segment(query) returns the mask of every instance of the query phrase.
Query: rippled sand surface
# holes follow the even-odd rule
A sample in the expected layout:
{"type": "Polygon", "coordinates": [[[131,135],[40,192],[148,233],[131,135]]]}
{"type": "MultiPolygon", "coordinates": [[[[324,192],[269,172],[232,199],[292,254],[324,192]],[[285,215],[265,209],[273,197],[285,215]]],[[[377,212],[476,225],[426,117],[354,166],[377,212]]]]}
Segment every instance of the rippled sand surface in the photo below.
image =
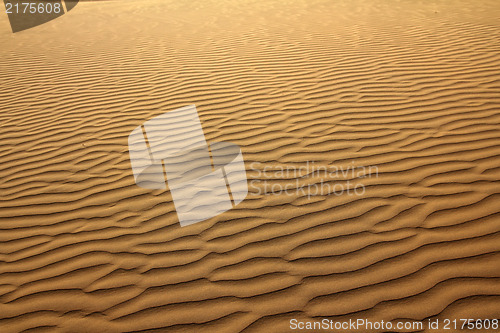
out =
{"type": "Polygon", "coordinates": [[[291,332],[290,320],[413,320],[500,317],[500,3],[496,1],[346,1],[296,0],[230,1],[131,0],[127,1],[82,2],[68,14],[36,28],[12,34],[5,13],[0,14],[0,332],[291,332]],[[250,194],[234,209],[201,223],[180,228],[169,190],[144,190],[135,184],[129,160],[127,137],[134,128],[159,114],[196,103],[207,141],[230,141],[241,147],[246,164],[250,194]],[[307,174],[308,161],[321,168],[373,167],[376,173],[364,178],[350,172],[326,181],[338,190],[354,183],[363,193],[302,193],[301,186],[323,185],[325,174],[307,174]],[[276,174],[285,167],[306,170],[306,175],[276,174]],[[263,185],[289,186],[289,193],[275,193],[263,185]]]}

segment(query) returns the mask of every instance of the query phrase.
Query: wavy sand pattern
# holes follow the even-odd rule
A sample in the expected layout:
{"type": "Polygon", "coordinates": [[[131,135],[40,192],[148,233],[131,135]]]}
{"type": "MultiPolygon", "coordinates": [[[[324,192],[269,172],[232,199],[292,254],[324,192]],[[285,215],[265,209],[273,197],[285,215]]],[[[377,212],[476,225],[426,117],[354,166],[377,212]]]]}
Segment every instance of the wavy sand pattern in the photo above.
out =
{"type": "MultiPolygon", "coordinates": [[[[500,318],[500,26],[498,1],[411,1],[327,0],[201,1],[134,0],[80,3],[70,14],[35,28],[12,35],[5,14],[0,14],[0,111],[0,332],[289,332],[289,319],[307,320],[318,319],[425,320],[429,318],[500,318]],[[196,225],[180,228],[169,191],[144,189],[135,185],[128,156],[127,136],[135,127],[161,113],[195,103],[208,141],[232,141],[242,148],[250,180],[293,185],[297,177],[261,174],[264,168],[296,167],[313,160],[318,166],[377,166],[378,177],[357,178],[348,174],[337,182],[363,184],[363,195],[263,195],[261,186],[251,186],[247,199],[231,211],[196,225]]],[[[321,174],[312,174],[299,180],[310,185],[322,182],[321,174]]]]}

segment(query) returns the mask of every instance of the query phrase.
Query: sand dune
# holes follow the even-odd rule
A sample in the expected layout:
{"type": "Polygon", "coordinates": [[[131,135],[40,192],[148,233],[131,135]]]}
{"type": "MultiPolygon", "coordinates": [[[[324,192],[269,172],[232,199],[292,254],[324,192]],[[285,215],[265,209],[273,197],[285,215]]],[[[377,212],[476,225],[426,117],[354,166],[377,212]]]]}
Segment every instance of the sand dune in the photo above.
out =
{"type": "Polygon", "coordinates": [[[426,321],[430,319],[500,318],[500,22],[498,1],[320,1],[194,1],[134,0],[124,1],[82,2],[67,15],[35,28],[12,35],[6,15],[0,15],[0,83],[0,332],[288,332],[290,319],[343,321],[351,319],[426,321]],[[246,163],[250,194],[235,208],[215,218],[181,229],[169,191],[142,189],[135,184],[128,155],[127,137],[134,128],[159,114],[196,103],[207,141],[227,141],[240,145],[246,163]],[[325,174],[311,172],[309,162],[319,169],[373,167],[376,173],[363,178],[351,173],[325,180],[330,186],[354,184],[363,194],[322,193],[310,196],[300,192],[301,186],[324,185],[325,174]],[[288,167],[304,171],[299,175],[275,173],[288,167]],[[264,184],[278,188],[289,185],[290,193],[275,193],[264,184]]]}

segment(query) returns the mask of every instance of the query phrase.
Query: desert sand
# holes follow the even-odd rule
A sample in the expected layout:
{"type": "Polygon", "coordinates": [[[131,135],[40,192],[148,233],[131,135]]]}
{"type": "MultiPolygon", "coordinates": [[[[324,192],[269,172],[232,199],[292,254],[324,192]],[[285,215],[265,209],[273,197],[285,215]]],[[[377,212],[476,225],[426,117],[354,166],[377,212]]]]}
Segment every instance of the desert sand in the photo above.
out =
{"type": "Polygon", "coordinates": [[[0,332],[291,332],[290,319],[305,321],[328,319],[338,322],[354,319],[419,321],[470,318],[500,318],[500,2],[495,0],[431,1],[363,0],[217,1],[126,0],[81,3],[68,14],[39,26],[13,35],[4,11],[0,15],[0,332]],[[209,220],[186,227],[180,227],[169,190],[146,190],[135,185],[127,145],[128,133],[148,119],[189,104],[196,104],[207,141],[230,141],[242,147],[250,193],[237,207],[209,220]],[[326,180],[331,184],[356,184],[359,193],[302,193],[299,186],[321,184],[326,176],[306,169],[308,161],[321,168],[373,167],[377,172],[366,177],[350,173],[326,180]],[[291,186],[289,193],[275,193],[264,185],[291,186]],[[305,174],[293,175],[274,172],[288,168],[305,170],[305,174]]]}

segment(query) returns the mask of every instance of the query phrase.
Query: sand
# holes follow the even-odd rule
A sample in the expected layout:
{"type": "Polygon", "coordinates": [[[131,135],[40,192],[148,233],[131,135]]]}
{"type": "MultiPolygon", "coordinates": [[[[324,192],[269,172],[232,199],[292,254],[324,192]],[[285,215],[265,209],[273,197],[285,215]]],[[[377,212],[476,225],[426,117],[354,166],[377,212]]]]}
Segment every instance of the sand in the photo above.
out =
{"type": "Polygon", "coordinates": [[[291,332],[290,320],[308,321],[326,318],[336,322],[365,318],[373,321],[500,318],[500,5],[498,1],[295,0],[229,1],[130,0],[81,3],[67,15],[35,28],[12,34],[5,14],[0,14],[0,332],[291,332]],[[196,103],[207,141],[230,141],[242,148],[251,193],[236,208],[203,222],[181,229],[169,191],[142,189],[135,184],[128,155],[127,137],[134,128],[159,114],[196,103]],[[310,171],[307,161],[320,168],[374,167],[368,176],[348,174],[327,181],[328,185],[353,183],[361,193],[301,193],[301,186],[322,184],[325,175],[313,172],[306,176],[278,174],[274,171],[289,167],[310,171]],[[290,185],[289,193],[263,192],[265,182],[276,187],[290,185]]]}

